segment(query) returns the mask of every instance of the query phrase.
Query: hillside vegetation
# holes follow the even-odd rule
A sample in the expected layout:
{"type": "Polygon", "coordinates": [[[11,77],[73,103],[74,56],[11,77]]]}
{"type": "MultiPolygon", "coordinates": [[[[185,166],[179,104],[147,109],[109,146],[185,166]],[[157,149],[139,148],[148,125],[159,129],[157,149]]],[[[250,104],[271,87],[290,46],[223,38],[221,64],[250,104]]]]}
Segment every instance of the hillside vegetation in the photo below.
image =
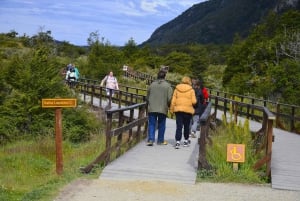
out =
{"type": "Polygon", "coordinates": [[[156,29],[148,40],[143,43],[142,46],[148,45],[149,46],[159,46],[167,44],[188,44],[192,43],[211,44],[232,44],[235,35],[237,34],[242,38],[246,38],[254,27],[262,22],[263,19],[271,12],[275,12],[279,15],[289,9],[300,10],[300,0],[288,0],[290,1],[282,0],[210,0],[197,4],[196,4],[172,20],[161,26],[156,29]]]}

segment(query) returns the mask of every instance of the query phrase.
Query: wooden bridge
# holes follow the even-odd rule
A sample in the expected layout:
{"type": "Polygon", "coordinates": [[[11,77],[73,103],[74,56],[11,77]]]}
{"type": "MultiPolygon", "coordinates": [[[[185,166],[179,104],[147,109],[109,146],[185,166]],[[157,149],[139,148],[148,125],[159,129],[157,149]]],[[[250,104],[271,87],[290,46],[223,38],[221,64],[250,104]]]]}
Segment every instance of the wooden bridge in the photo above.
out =
{"type": "Polygon", "coordinates": [[[192,139],[190,147],[183,147],[178,150],[173,149],[175,142],[174,138],[176,126],[175,120],[168,118],[165,137],[169,145],[156,145],[152,147],[146,146],[145,140],[147,133],[147,115],[145,99],[145,90],[126,86],[122,86],[117,97],[106,97],[103,88],[99,86],[99,81],[95,80],[83,80],[80,84],[80,90],[82,95],[82,99],[96,107],[106,108],[106,118],[107,122],[106,135],[107,149],[81,171],[85,172],[89,172],[96,163],[104,162],[106,165],[99,179],[132,180],[155,180],[187,183],[191,184],[195,183],[198,167],[205,168],[205,158],[203,159],[203,149],[205,149],[205,138],[208,134],[209,127],[208,125],[210,117],[221,119],[224,114],[228,116],[231,108],[235,121],[245,121],[246,118],[250,120],[250,130],[254,132],[259,136],[264,136],[266,141],[265,152],[265,156],[255,164],[256,168],[262,167],[265,164],[267,168],[266,174],[270,176],[273,188],[292,190],[300,190],[300,157],[295,156],[300,152],[300,136],[295,126],[300,120],[299,115],[300,106],[291,105],[287,110],[288,105],[270,102],[268,101],[210,90],[211,97],[211,106],[206,117],[201,116],[201,131],[200,138],[192,139]],[[130,146],[126,146],[126,152],[121,155],[122,143],[124,140],[124,134],[129,135],[127,142],[130,146]],[[117,126],[113,127],[113,118],[116,118],[118,122],[117,126]],[[113,135],[117,138],[116,143],[112,144],[112,139],[113,135]],[[116,151],[115,160],[112,160],[112,152],[116,151]],[[283,119],[286,121],[278,121],[283,119]],[[290,131],[283,130],[284,128],[290,131]]]}

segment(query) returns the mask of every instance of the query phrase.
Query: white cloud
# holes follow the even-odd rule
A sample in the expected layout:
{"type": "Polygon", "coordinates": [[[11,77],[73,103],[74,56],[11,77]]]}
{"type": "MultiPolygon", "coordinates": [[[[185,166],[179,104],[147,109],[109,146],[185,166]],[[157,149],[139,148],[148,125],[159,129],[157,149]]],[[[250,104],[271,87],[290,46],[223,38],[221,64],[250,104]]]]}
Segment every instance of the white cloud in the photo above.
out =
{"type": "Polygon", "coordinates": [[[155,29],[179,15],[194,4],[202,1],[200,0],[117,0],[63,0],[65,1],[57,0],[46,1],[42,0],[0,0],[0,32],[8,32],[13,29],[22,34],[32,35],[37,33],[41,27],[51,31],[54,38],[58,40],[64,40],[79,45],[85,45],[88,37],[90,33],[98,30],[101,35],[115,45],[123,45],[132,37],[138,44],[143,42],[148,39],[155,29]]]}

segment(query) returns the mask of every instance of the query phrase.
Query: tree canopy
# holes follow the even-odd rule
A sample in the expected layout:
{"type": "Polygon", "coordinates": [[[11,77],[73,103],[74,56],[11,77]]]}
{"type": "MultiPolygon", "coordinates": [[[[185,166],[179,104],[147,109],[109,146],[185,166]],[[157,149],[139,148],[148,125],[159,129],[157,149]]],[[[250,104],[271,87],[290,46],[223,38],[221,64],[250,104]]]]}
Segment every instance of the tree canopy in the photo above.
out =
{"type": "Polygon", "coordinates": [[[300,13],[297,11],[289,11],[281,16],[270,13],[263,24],[257,26],[246,40],[239,40],[238,36],[227,55],[227,67],[225,70],[223,78],[223,85],[231,91],[236,93],[243,94],[249,93],[261,97],[275,101],[279,101],[294,104],[300,104],[299,91],[300,83],[300,23],[300,13]]]}

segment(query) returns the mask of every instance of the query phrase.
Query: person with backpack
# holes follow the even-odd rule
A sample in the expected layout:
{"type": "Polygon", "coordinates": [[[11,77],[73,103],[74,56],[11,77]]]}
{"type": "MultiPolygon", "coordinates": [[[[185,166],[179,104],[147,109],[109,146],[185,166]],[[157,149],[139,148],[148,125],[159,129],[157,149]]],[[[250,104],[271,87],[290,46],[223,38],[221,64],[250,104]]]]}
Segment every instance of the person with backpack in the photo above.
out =
{"type": "Polygon", "coordinates": [[[75,70],[76,69],[72,68],[68,70],[66,74],[66,78],[65,78],[67,82],[67,83],[71,88],[75,86],[76,82],[76,79],[75,70]]]}
{"type": "Polygon", "coordinates": [[[80,76],[80,73],[78,69],[75,65],[74,63],[73,65],[73,69],[74,67],[75,73],[76,81],[78,81],[80,76]]]}
{"type": "Polygon", "coordinates": [[[194,89],[197,101],[197,102],[194,106],[195,112],[192,118],[191,123],[191,137],[195,138],[197,137],[196,133],[199,123],[200,118],[203,113],[205,109],[206,102],[205,101],[204,95],[201,88],[201,82],[198,80],[196,80],[194,85],[194,89]]]}
{"type": "Polygon", "coordinates": [[[119,90],[118,81],[117,83],[117,78],[114,76],[112,71],[110,71],[109,74],[104,77],[101,82],[100,86],[104,86],[104,82],[106,86],[106,90],[107,96],[113,96],[115,90],[119,90]]]}

